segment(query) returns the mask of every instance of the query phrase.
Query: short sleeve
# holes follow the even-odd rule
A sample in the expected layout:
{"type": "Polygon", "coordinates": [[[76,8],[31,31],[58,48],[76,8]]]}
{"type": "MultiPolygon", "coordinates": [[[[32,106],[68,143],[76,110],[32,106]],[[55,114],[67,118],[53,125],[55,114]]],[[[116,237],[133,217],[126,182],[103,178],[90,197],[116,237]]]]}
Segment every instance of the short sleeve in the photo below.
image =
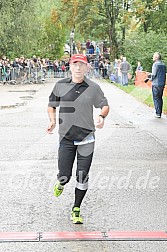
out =
{"type": "Polygon", "coordinates": [[[97,85],[96,88],[96,90],[94,98],[94,104],[95,108],[103,108],[104,106],[108,106],[108,102],[105,96],[104,95],[104,94],[99,85],[97,85]]]}
{"type": "Polygon", "coordinates": [[[49,100],[48,107],[54,107],[52,108],[58,107],[60,103],[60,99],[58,89],[58,84],[57,82],[54,88],[49,97],[49,100]]]}

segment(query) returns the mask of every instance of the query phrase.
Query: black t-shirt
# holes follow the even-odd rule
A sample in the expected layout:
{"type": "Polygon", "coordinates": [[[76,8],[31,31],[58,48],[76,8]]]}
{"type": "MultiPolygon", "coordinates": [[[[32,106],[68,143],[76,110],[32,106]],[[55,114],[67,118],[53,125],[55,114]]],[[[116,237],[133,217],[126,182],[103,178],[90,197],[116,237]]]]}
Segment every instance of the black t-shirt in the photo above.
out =
{"type": "Polygon", "coordinates": [[[72,82],[71,79],[67,78],[57,82],[49,98],[49,102],[48,106],[53,108],[59,107],[59,134],[63,137],[65,137],[71,140],[75,140],[79,141],[83,140],[86,136],[95,131],[93,116],[93,107],[97,108],[101,108],[108,105],[107,99],[104,96],[104,94],[99,85],[86,78],[85,77],[83,82],[77,84],[72,82]]]}

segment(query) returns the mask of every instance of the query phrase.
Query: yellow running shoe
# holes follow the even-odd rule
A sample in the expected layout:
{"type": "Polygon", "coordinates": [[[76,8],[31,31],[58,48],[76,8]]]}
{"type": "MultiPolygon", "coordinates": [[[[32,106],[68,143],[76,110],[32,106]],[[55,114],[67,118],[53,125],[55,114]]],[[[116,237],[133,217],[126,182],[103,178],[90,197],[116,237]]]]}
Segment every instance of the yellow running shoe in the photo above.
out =
{"type": "Polygon", "coordinates": [[[74,207],[71,213],[71,220],[72,220],[74,224],[83,224],[83,220],[81,216],[80,215],[80,208],[78,207],[74,207]]]}
{"type": "Polygon", "coordinates": [[[54,187],[54,196],[57,197],[58,197],[62,194],[64,187],[65,186],[61,185],[59,181],[57,181],[54,187]]]}

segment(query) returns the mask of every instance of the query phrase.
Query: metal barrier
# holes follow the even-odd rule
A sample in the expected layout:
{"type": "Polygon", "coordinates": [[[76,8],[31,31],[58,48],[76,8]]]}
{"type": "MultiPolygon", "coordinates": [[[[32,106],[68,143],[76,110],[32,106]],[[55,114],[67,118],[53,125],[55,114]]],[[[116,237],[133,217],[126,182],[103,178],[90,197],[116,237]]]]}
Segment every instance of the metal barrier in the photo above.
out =
{"type": "Polygon", "coordinates": [[[19,84],[26,84],[35,83],[39,84],[44,82],[46,79],[51,78],[65,78],[70,76],[69,68],[68,68],[63,71],[59,66],[56,70],[51,66],[47,67],[27,67],[23,68],[19,67],[18,68],[14,67],[8,67],[4,72],[4,70],[1,66],[0,69],[0,82],[5,85],[6,84],[14,84],[12,85],[19,84]]]}
{"type": "Polygon", "coordinates": [[[30,83],[42,83],[45,77],[45,72],[43,68],[37,67],[32,68],[26,67],[25,68],[17,67],[11,68],[13,67],[9,67],[4,71],[2,67],[0,70],[0,81],[4,83],[2,84],[18,84],[25,83],[23,84],[30,83]]]}
{"type": "MultiPolygon", "coordinates": [[[[0,67],[0,83],[4,85],[7,84],[13,85],[20,84],[38,84],[42,83],[49,78],[64,78],[71,77],[71,73],[70,72],[69,67],[68,67],[63,70],[62,70],[61,66],[54,69],[52,65],[47,67],[27,67],[23,68],[19,67],[7,67],[4,72],[4,68],[0,67]]],[[[87,77],[90,78],[104,78],[108,76],[108,70],[105,68],[98,69],[93,67],[88,68],[87,77]]]]}

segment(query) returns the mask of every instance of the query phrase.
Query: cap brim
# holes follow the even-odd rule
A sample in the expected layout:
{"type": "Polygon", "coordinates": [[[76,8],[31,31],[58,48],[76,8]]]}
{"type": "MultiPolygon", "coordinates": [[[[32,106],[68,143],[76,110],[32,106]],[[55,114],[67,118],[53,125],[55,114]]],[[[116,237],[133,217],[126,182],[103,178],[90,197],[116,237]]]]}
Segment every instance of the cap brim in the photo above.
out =
{"type": "Polygon", "coordinates": [[[81,62],[87,64],[88,62],[83,61],[85,60],[73,60],[69,62],[72,63],[81,62]]]}

